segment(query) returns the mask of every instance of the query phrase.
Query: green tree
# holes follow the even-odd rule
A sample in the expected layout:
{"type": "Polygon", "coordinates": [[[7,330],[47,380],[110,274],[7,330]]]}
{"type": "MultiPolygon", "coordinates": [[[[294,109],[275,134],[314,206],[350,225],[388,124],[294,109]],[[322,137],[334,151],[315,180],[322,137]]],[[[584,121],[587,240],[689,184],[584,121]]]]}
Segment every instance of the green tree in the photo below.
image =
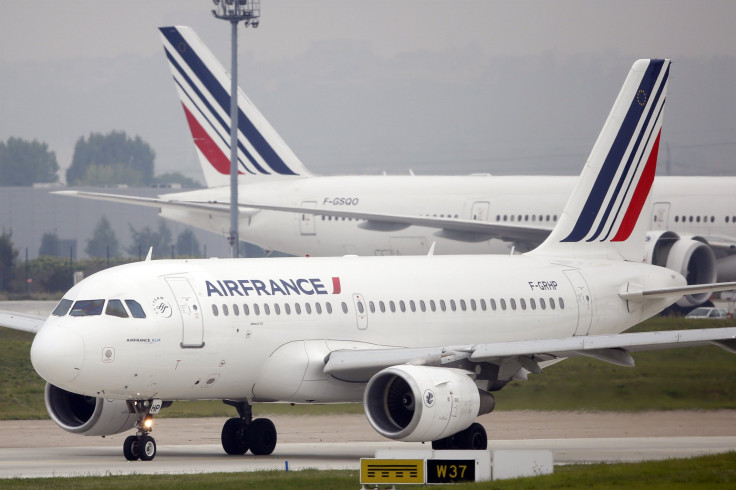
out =
{"type": "Polygon", "coordinates": [[[39,256],[45,256],[60,257],[60,244],[58,236],[54,233],[44,233],[42,239],[41,246],[38,253],[39,256]]]}
{"type": "Polygon", "coordinates": [[[131,185],[147,185],[153,182],[155,153],[150,145],[137,136],[131,140],[124,131],[112,131],[107,134],[91,133],[88,138],[80,137],[76,144],[71,165],[66,173],[67,183],[71,185],[126,184],[131,185]]]}
{"type": "Polygon", "coordinates": [[[35,140],[31,142],[11,137],[5,142],[0,142],[0,185],[7,186],[30,186],[36,183],[44,183],[59,182],[57,173],[59,169],[55,153],[48,150],[47,143],[40,143],[35,140]]]}
{"type": "Polygon", "coordinates": [[[183,256],[194,257],[201,256],[200,245],[193,231],[189,228],[188,228],[178,235],[176,243],[176,254],[179,256],[183,256]]]}
{"type": "Polygon", "coordinates": [[[120,256],[117,237],[111,227],[109,222],[104,215],[95,227],[92,238],[88,240],[85,250],[86,254],[90,257],[97,258],[105,258],[109,256],[111,259],[120,256]]]}
{"type": "Polygon", "coordinates": [[[147,254],[149,249],[153,246],[153,256],[158,258],[170,256],[172,234],[164,221],[159,220],[158,229],[156,232],[147,226],[138,232],[133,226],[129,224],[132,238],[132,245],[125,250],[132,257],[142,256],[143,257],[147,254]]]}
{"type": "Polygon", "coordinates": [[[12,240],[12,232],[7,232],[3,231],[0,235],[0,290],[9,290],[11,282],[14,276],[15,268],[15,262],[18,254],[18,250],[14,248],[12,240]]]}

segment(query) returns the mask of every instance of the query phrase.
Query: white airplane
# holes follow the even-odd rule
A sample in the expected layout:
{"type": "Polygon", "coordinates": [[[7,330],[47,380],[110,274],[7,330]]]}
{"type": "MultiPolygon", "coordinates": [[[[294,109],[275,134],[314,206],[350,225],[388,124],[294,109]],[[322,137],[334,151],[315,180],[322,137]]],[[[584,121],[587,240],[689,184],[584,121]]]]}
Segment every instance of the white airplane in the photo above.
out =
{"type": "Polygon", "coordinates": [[[300,403],[363,402],[369,424],[386,438],[403,441],[431,441],[434,448],[486,448],[486,431],[474,418],[495,408],[493,391],[568,357],[583,355],[619,365],[633,366],[632,351],[715,344],[736,352],[736,328],[619,334],[674,302],[682,294],[735,288],[736,283],[687,286],[685,278],[673,270],[642,263],[649,208],[670,65],[669,60],[639,60],[633,65],[577,183],[551,234],[537,249],[522,255],[488,255],[248,259],[150,260],[114,267],[90,276],[68,291],[47,320],[0,314],[1,325],[37,332],[30,353],[35,370],[47,381],[46,402],[51,418],[65,430],[84,435],[107,435],[137,428],[136,434],[125,439],[122,452],[130,460],[155,458],[156,444],[150,434],[153,416],[170,400],[220,399],[236,408],[239,416],[227,420],[220,435],[227,454],[271,454],[278,436],[270,419],[252,419],[251,403],[276,401],[300,403]]]}
{"type": "MultiPolygon", "coordinates": [[[[577,178],[554,176],[313,176],[241,90],[239,94],[240,238],[269,250],[276,250],[297,256],[380,255],[426,254],[433,242],[437,254],[502,253],[529,251],[542,242],[556,222],[577,178]]],[[[196,34],[189,27],[168,27],[160,29],[165,51],[202,166],[209,189],[163,195],[156,199],[76,191],[56,192],[62,194],[156,207],[163,217],[227,236],[229,232],[230,79],[226,70],[196,34]]],[[[683,273],[691,285],[736,280],[736,177],[660,177],[654,185],[654,211],[645,217],[650,223],[647,244],[647,261],[683,273]]],[[[708,293],[682,297],[677,305],[687,308],[707,301],[708,293]]]]}

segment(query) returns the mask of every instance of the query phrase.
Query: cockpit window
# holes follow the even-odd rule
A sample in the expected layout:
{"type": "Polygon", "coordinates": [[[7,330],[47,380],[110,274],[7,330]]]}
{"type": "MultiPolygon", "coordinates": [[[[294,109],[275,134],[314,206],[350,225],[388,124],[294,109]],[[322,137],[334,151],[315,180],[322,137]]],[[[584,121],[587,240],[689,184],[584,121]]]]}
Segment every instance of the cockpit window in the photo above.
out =
{"type": "Polygon", "coordinates": [[[80,300],[74,303],[74,305],[70,313],[71,316],[92,316],[101,315],[105,301],[104,299],[97,299],[93,300],[80,300]]]}
{"type": "Polygon", "coordinates": [[[136,300],[126,299],[125,302],[133,317],[136,318],[146,318],[145,312],[141,306],[136,300]]]}
{"type": "Polygon", "coordinates": [[[129,316],[123,305],[121,301],[117,299],[113,299],[108,301],[108,303],[105,312],[106,315],[114,316],[122,318],[128,318],[129,316]]]}
{"type": "Polygon", "coordinates": [[[73,301],[66,299],[61,299],[61,300],[53,311],[52,315],[61,317],[67,314],[73,303],[73,301]]]}

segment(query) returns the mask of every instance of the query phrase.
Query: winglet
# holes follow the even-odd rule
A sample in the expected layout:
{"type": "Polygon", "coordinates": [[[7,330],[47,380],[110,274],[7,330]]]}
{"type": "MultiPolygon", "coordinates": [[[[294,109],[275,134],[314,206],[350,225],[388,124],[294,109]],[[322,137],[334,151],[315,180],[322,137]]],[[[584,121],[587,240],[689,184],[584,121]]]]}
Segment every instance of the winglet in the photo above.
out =
{"type": "Polygon", "coordinates": [[[639,217],[648,216],[649,196],[654,177],[661,132],[663,108],[666,99],[670,60],[662,59],[643,59],[634,63],[587,161],[576,186],[556,226],[546,241],[531,253],[542,255],[621,258],[632,261],[642,261],[644,257],[644,241],[647,223],[639,217]]]}

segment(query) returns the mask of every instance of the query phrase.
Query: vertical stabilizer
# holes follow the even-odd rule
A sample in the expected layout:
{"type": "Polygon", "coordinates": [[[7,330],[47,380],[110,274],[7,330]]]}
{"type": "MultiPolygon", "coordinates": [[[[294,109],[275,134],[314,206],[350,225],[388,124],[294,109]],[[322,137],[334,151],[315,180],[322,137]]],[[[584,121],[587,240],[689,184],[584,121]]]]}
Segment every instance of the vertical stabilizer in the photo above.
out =
{"type": "MultiPolygon", "coordinates": [[[[195,144],[208,188],[229,185],[230,158],[230,75],[192,29],[188,27],[177,26],[160,28],[163,45],[195,144]]],[[[240,179],[246,181],[284,177],[306,176],[310,173],[240,88],[238,90],[238,154],[240,179]]]]}
{"type": "Polygon", "coordinates": [[[642,261],[644,257],[644,246],[647,223],[641,216],[649,216],[649,194],[654,179],[670,65],[670,60],[652,59],[635,61],[588,159],[574,190],[566,205],[558,223],[549,236],[532,254],[579,257],[599,257],[620,258],[631,261],[642,261]]]}

